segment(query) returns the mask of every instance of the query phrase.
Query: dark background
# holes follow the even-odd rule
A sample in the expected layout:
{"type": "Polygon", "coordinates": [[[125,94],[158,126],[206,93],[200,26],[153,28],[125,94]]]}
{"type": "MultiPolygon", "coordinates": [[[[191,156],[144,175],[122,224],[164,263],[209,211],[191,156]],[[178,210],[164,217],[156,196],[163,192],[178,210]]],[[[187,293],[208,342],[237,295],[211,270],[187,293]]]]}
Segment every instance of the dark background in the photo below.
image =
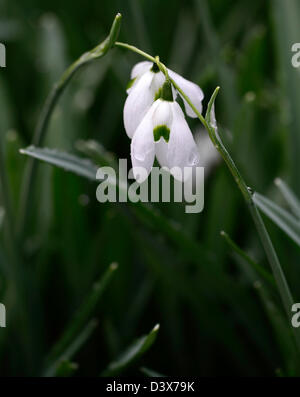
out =
{"type": "MultiPolygon", "coordinates": [[[[7,328],[0,329],[0,375],[43,375],[45,358],[99,278],[113,261],[120,265],[93,313],[99,324],[71,360],[79,364],[74,376],[97,376],[136,338],[149,332],[157,322],[161,325],[157,339],[147,354],[120,373],[125,374],[146,375],[139,369],[144,366],[165,375],[233,376],[294,375],[299,373],[298,358],[293,355],[295,349],[276,287],[263,284],[264,294],[259,294],[252,284],[259,277],[226,243],[219,233],[223,229],[260,265],[270,271],[256,231],[242,197],[224,163],[220,160],[206,172],[204,212],[197,214],[185,214],[183,204],[155,204],[154,209],[159,221],[151,223],[127,204],[99,204],[95,198],[96,185],[70,173],[43,164],[39,167],[32,211],[22,241],[17,241],[14,249],[21,252],[22,261],[15,267],[6,251],[5,228],[1,222],[0,270],[0,299],[7,307],[7,328]],[[163,226],[163,218],[179,232],[173,240],[163,226]],[[195,249],[182,243],[184,234],[195,249]]],[[[215,108],[222,138],[250,187],[278,201],[278,194],[273,184],[274,178],[280,176],[300,195],[299,161],[300,139],[299,100],[300,92],[299,71],[291,66],[291,44],[300,41],[300,4],[296,1],[227,1],[215,0],[181,1],[177,0],[125,1],[16,1],[0,0],[0,40],[7,48],[7,67],[0,70],[0,133],[5,155],[5,170],[9,179],[15,223],[19,219],[20,193],[26,159],[18,150],[31,144],[35,125],[47,94],[67,66],[106,37],[116,12],[121,12],[123,18],[119,39],[159,57],[168,67],[199,84],[205,93],[204,106],[217,85],[222,87],[215,108]]],[[[116,48],[104,57],[81,70],[68,86],[55,110],[44,145],[84,156],[82,140],[94,139],[117,158],[129,158],[130,142],[123,127],[122,114],[131,67],[143,59],[135,54],[116,48]]],[[[272,223],[265,221],[295,299],[300,298],[299,279],[299,248],[272,223]]],[[[191,128],[202,136],[206,134],[197,120],[191,120],[191,128]]]]}

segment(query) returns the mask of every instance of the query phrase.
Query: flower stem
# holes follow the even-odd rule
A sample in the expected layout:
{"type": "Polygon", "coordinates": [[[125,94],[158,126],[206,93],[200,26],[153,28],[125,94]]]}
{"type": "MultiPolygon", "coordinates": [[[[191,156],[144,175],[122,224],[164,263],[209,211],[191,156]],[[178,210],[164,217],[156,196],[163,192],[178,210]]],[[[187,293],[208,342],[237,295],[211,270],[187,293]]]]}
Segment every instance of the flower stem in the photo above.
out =
{"type": "Polygon", "coordinates": [[[115,42],[114,46],[117,47],[127,49],[140,55],[152,62],[155,63],[157,63],[157,61],[155,58],[143,51],[134,46],[130,45],[126,43],[120,42],[115,42]]]}

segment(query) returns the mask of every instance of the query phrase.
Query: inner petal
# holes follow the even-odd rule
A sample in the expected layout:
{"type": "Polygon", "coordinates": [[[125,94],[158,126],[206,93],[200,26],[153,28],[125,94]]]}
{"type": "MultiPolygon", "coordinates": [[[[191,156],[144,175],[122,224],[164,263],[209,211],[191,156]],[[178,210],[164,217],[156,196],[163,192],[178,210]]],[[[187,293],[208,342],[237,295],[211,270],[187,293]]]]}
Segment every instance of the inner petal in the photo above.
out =
{"type": "Polygon", "coordinates": [[[158,105],[156,109],[153,114],[152,118],[154,127],[157,126],[165,125],[169,128],[170,128],[172,121],[172,111],[170,106],[170,102],[159,99],[160,100],[157,100],[158,105]]]}

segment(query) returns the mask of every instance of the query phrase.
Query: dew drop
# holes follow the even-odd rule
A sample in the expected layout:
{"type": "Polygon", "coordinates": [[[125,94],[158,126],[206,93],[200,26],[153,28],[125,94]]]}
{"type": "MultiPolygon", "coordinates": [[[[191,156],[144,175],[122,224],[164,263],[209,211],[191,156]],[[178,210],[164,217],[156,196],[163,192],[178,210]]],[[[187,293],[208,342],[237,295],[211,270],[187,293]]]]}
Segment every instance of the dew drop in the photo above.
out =
{"type": "Polygon", "coordinates": [[[198,153],[196,149],[195,149],[191,151],[188,158],[188,164],[189,166],[193,166],[197,165],[199,161],[199,157],[198,153]]]}

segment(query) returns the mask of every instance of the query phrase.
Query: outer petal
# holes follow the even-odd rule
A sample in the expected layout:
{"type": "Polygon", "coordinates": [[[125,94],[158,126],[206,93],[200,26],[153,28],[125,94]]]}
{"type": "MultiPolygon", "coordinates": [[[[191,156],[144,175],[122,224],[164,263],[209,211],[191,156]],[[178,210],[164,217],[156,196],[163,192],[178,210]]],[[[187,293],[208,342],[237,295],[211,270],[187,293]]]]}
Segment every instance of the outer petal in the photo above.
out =
{"type": "MultiPolygon", "coordinates": [[[[166,125],[170,129],[171,129],[173,114],[173,107],[171,102],[162,100],[163,99],[159,99],[155,102],[158,104],[154,112],[152,117],[153,123],[154,128],[159,125],[166,125]]],[[[168,167],[167,154],[168,147],[168,143],[161,137],[159,141],[155,143],[155,153],[158,161],[162,167],[168,167]]]]}
{"type": "MultiPolygon", "coordinates": [[[[152,116],[155,109],[157,105],[156,101],[151,107],[136,130],[131,143],[131,157],[134,176],[137,180],[137,171],[134,169],[137,167],[143,167],[146,171],[147,177],[151,171],[153,165],[155,153],[155,144],[153,134],[153,127],[152,116]]],[[[137,182],[141,183],[147,178],[140,178],[137,182]]]]}
{"type": "Polygon", "coordinates": [[[139,78],[138,82],[136,84],[131,90],[125,102],[123,113],[124,126],[127,134],[129,138],[132,138],[134,133],[136,129],[151,106],[153,102],[154,98],[154,94],[152,84],[154,74],[149,71],[139,78]]]}
{"type": "Polygon", "coordinates": [[[131,79],[133,79],[143,74],[151,69],[152,65],[152,63],[148,61],[143,61],[138,63],[132,68],[131,73],[131,79]]]}
{"type": "Polygon", "coordinates": [[[131,72],[131,79],[129,87],[126,90],[127,94],[129,94],[131,90],[135,87],[141,76],[150,70],[152,66],[152,63],[148,61],[138,62],[132,69],[131,72]]]}
{"type": "MultiPolygon", "coordinates": [[[[204,97],[203,91],[201,89],[198,85],[184,78],[178,74],[168,69],[169,76],[175,81],[178,85],[187,95],[200,113],[202,112],[202,101],[204,97]]],[[[183,99],[187,115],[193,118],[198,117],[186,101],[183,99]]]]}
{"type": "MultiPolygon", "coordinates": [[[[190,171],[194,167],[198,165],[199,161],[199,153],[197,147],[190,129],[186,121],[183,113],[178,103],[173,102],[172,107],[173,112],[173,116],[170,134],[170,139],[168,143],[167,158],[167,163],[169,168],[178,167],[183,171],[184,167],[190,167],[190,171]]],[[[176,179],[182,180],[180,176],[176,175],[176,172],[171,171],[173,175],[176,179]]],[[[189,178],[187,174],[185,174],[185,179],[189,178]]]]}

